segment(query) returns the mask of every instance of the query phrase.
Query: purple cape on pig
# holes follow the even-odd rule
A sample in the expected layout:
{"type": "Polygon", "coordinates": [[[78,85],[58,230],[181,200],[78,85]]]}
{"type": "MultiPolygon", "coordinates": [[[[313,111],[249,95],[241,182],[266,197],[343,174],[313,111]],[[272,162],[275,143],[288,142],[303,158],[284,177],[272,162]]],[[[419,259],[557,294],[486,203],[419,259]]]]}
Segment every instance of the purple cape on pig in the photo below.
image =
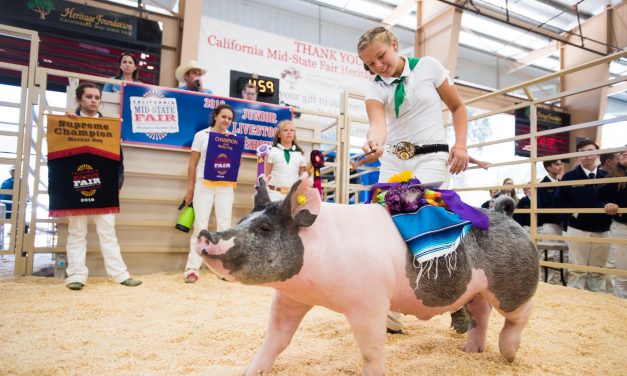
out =
{"type": "Polygon", "coordinates": [[[462,240],[455,253],[456,269],[451,274],[441,262],[437,278],[421,278],[417,286],[417,270],[413,265],[412,257],[386,209],[380,205],[344,205],[321,202],[320,196],[306,175],[293,185],[284,201],[273,202],[269,200],[265,179],[261,178],[255,198],[253,211],[230,230],[218,233],[200,232],[196,250],[214,272],[230,281],[273,287],[276,291],[271,308],[269,327],[262,346],[247,369],[246,375],[265,375],[269,373],[276,357],[287,347],[301,320],[313,306],[320,305],[345,315],[349,322],[362,355],[364,375],[384,375],[384,353],[387,311],[391,310],[425,319],[465,306],[471,318],[471,327],[464,350],[470,352],[484,352],[489,315],[492,306],[506,318],[499,340],[499,350],[508,361],[513,361],[521,340],[521,333],[529,318],[532,306],[531,299],[537,289],[539,268],[537,252],[527,233],[510,218],[514,201],[505,197],[497,203],[496,211],[486,212],[489,219],[489,232],[473,228],[462,240]],[[500,212],[506,207],[509,215],[500,212]]]}

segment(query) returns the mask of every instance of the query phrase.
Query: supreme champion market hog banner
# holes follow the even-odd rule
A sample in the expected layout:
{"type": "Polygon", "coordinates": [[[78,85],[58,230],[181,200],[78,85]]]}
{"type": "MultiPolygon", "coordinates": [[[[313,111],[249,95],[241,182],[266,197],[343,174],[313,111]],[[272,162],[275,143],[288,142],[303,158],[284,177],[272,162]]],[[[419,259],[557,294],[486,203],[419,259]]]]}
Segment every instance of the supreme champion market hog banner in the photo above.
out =
{"type": "Polygon", "coordinates": [[[120,119],[80,117],[72,118],[65,116],[47,115],[48,167],[49,215],[53,217],[62,216],[119,213],[118,180],[118,172],[120,160],[120,119]]]}
{"type": "Polygon", "coordinates": [[[235,112],[230,131],[244,137],[244,153],[255,154],[258,146],[262,144],[271,145],[279,121],[292,119],[292,113],[289,107],[222,97],[176,89],[133,83],[128,83],[123,86],[121,107],[122,121],[122,138],[124,143],[146,145],[168,148],[190,148],[196,132],[208,128],[213,108],[225,103],[231,106],[235,112]]]}
{"type": "Polygon", "coordinates": [[[218,133],[209,132],[209,137],[205,163],[204,178],[204,183],[209,186],[224,185],[236,186],[241,157],[244,148],[245,138],[240,136],[228,136],[218,133]]]}

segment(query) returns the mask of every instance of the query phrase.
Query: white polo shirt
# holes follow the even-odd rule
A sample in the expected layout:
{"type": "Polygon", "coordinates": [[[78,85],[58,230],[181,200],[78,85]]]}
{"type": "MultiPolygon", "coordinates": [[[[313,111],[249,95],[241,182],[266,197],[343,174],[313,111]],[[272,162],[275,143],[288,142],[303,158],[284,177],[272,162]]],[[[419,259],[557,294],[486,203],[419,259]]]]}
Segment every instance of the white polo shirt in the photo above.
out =
{"type": "Polygon", "coordinates": [[[272,177],[270,184],[277,186],[285,186],[290,187],[293,183],[299,179],[299,171],[300,167],[306,167],[307,163],[302,153],[298,152],[291,152],[289,164],[285,159],[284,152],[285,147],[278,143],[277,146],[271,148],[267,156],[267,162],[272,164],[272,169],[270,173],[272,177]]]}
{"type": "Polygon", "coordinates": [[[211,132],[211,128],[208,128],[197,132],[194,136],[191,148],[192,151],[200,152],[200,157],[197,163],[196,168],[196,180],[202,180],[204,177],[204,173],[206,156],[208,145],[209,133],[211,132]]]}
{"type": "Polygon", "coordinates": [[[453,84],[449,77],[449,72],[439,61],[432,57],[426,56],[421,58],[412,71],[406,61],[401,77],[406,77],[404,81],[405,91],[405,98],[399,109],[399,115],[397,119],[394,108],[394,96],[397,84],[392,84],[396,77],[381,77],[382,81],[373,81],[368,90],[365,100],[372,99],[383,103],[387,120],[387,135],[386,144],[395,144],[402,141],[406,141],[416,144],[446,144],[446,133],[443,122],[442,113],[442,102],[437,89],[447,78],[449,83],[453,84]]]}

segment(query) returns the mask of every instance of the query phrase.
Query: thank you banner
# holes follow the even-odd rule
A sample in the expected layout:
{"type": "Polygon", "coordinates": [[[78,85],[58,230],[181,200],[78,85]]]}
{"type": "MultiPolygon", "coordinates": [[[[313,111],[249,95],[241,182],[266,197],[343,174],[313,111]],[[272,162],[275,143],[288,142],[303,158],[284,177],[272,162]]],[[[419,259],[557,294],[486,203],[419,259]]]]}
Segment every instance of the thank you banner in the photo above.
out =
{"type": "Polygon", "coordinates": [[[121,106],[122,122],[122,138],[125,144],[136,144],[168,148],[190,148],[196,132],[207,128],[210,124],[212,111],[220,104],[228,104],[235,112],[230,132],[243,137],[243,152],[254,155],[258,146],[264,144],[271,145],[278,122],[292,118],[292,113],[289,107],[217,96],[183,90],[133,83],[123,85],[121,106]]]}
{"type": "Polygon", "coordinates": [[[205,167],[204,174],[205,184],[210,186],[215,185],[235,185],[237,180],[241,157],[244,149],[245,138],[240,136],[226,135],[219,133],[209,132],[208,146],[206,154],[205,167]]]}
{"type": "Polygon", "coordinates": [[[120,120],[112,118],[71,117],[54,115],[48,115],[47,119],[49,211],[50,217],[115,213],[119,212],[118,182],[118,174],[120,159],[120,120]]]}

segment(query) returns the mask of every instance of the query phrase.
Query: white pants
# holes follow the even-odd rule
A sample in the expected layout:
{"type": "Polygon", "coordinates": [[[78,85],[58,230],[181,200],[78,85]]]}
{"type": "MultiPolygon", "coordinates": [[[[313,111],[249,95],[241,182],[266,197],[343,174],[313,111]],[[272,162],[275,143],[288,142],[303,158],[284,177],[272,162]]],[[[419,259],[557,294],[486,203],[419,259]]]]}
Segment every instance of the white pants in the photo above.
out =
{"type": "MultiPolygon", "coordinates": [[[[574,264],[598,267],[605,267],[608,259],[610,249],[609,244],[581,242],[568,241],[570,262],[574,264]]],[[[595,292],[605,292],[605,278],[603,274],[598,273],[575,271],[569,270],[568,279],[568,286],[595,292]]],[[[598,233],[579,230],[569,226],[567,229],[567,236],[598,238],[609,238],[609,231],[598,233]]]]}
{"type": "MultiPolygon", "coordinates": [[[[548,223],[544,223],[540,229],[542,235],[562,235],[562,227],[560,224],[548,223]]],[[[560,276],[559,271],[551,269],[542,268],[542,271],[548,273],[547,283],[555,284],[561,284],[560,276]]],[[[560,262],[560,251],[556,250],[547,250],[547,261],[560,262]]],[[[563,241],[555,240],[547,240],[546,243],[552,243],[563,244],[563,241]]],[[[567,254],[564,254],[563,261],[567,262],[568,258],[567,254]]],[[[543,254],[539,256],[543,261],[544,257],[543,254]]],[[[544,280],[542,273],[540,275],[541,280],[544,280]]]]}
{"type": "Polygon", "coordinates": [[[186,267],[186,275],[190,272],[197,272],[202,265],[203,261],[201,257],[196,253],[195,248],[197,237],[201,230],[208,228],[211,212],[214,205],[218,232],[227,230],[231,228],[232,212],[232,207],[234,199],[234,192],[233,187],[209,187],[205,185],[202,179],[196,181],[194,192],[193,203],[195,217],[192,234],[190,240],[190,250],[188,256],[186,267]]]}
{"type": "Polygon", "coordinates": [[[381,157],[381,164],[379,178],[379,182],[383,183],[388,182],[390,177],[405,170],[412,171],[414,177],[415,177],[425,184],[437,182],[441,182],[439,188],[445,189],[449,186],[450,174],[446,165],[448,158],[448,153],[444,152],[431,153],[418,155],[406,160],[402,160],[394,155],[387,149],[381,157]]]}
{"type": "MultiPolygon", "coordinates": [[[[444,152],[431,153],[418,155],[406,160],[402,160],[386,149],[380,159],[381,164],[378,182],[383,183],[388,182],[389,178],[394,175],[406,170],[412,171],[412,175],[418,179],[424,184],[440,182],[439,188],[445,189],[449,186],[450,174],[446,165],[448,158],[448,153],[444,152]]],[[[388,329],[395,331],[401,331],[403,328],[399,312],[388,312],[386,325],[388,329]]]]}
{"type": "MultiPolygon", "coordinates": [[[[616,268],[620,270],[627,270],[627,245],[623,244],[612,244],[612,251],[615,261],[616,268]]],[[[627,298],[627,277],[621,276],[613,276],[614,288],[614,294],[619,297],[623,298],[627,298]]],[[[627,239],[627,224],[617,222],[613,221],[610,231],[610,236],[615,239],[627,239]]]]}
{"type": "Polygon", "coordinates": [[[91,218],[95,224],[98,235],[101,252],[103,256],[106,273],[118,284],[131,277],[122,258],[115,230],[115,214],[104,214],[102,215],[80,216],[72,216],[68,217],[68,235],[66,248],[68,265],[66,271],[67,275],[66,284],[74,282],[86,283],[88,275],[88,269],[86,265],[87,240],[88,220],[91,218]]]}

